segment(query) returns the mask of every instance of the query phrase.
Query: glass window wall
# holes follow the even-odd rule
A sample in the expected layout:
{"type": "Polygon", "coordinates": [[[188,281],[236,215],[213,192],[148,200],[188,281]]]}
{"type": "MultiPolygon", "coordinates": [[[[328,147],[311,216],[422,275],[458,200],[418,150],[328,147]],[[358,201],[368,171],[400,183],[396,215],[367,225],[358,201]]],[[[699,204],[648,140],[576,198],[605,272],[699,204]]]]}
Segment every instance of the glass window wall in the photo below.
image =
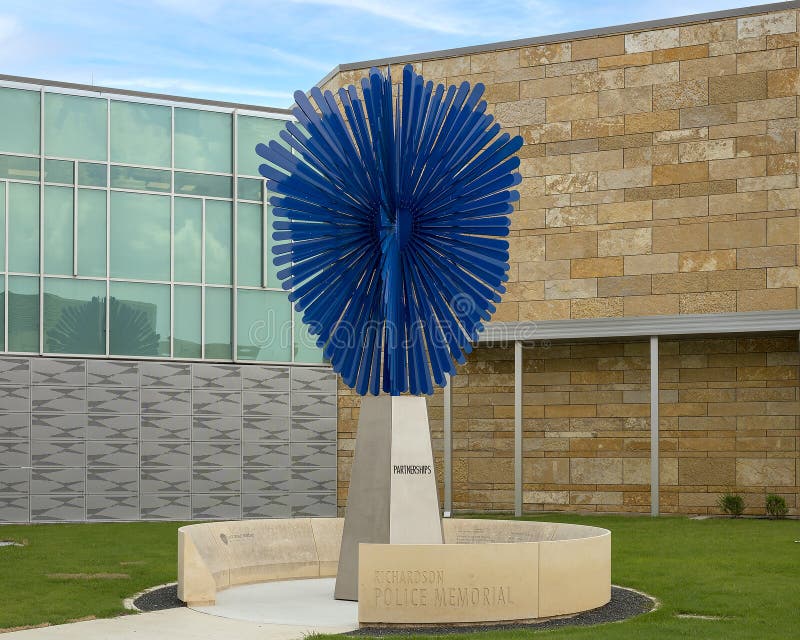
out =
{"type": "Polygon", "coordinates": [[[79,96],[48,92],[45,96],[45,154],[59,158],[72,158],[86,160],[105,161],[107,156],[107,99],[79,96]]]}
{"type": "Polygon", "coordinates": [[[0,87],[0,134],[0,151],[12,153],[40,154],[40,92],[20,89],[0,87]]]}
{"type": "Polygon", "coordinates": [[[152,166],[157,167],[171,167],[171,107],[142,103],[118,101],[112,100],[110,108],[110,161],[117,163],[152,166]]]}
{"type": "Polygon", "coordinates": [[[162,196],[111,191],[111,235],[110,253],[112,278],[166,281],[170,281],[170,197],[162,196]]]}
{"type": "Polygon", "coordinates": [[[86,354],[105,355],[106,313],[106,286],[104,281],[94,280],[79,280],[63,278],[45,278],[43,302],[44,338],[44,349],[46,353],[86,354]]]}

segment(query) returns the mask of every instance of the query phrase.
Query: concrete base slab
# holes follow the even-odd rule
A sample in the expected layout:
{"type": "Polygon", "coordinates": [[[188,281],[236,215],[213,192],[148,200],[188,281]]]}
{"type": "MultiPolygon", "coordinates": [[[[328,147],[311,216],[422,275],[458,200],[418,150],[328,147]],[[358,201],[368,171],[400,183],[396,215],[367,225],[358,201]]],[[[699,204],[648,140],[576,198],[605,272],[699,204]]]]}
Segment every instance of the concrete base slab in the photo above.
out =
{"type": "Polygon", "coordinates": [[[310,631],[320,631],[336,628],[332,633],[355,629],[358,625],[358,602],[342,601],[333,599],[335,578],[322,578],[271,582],[234,587],[217,593],[216,605],[207,606],[194,606],[193,610],[219,617],[275,625],[302,626],[310,631]]]}

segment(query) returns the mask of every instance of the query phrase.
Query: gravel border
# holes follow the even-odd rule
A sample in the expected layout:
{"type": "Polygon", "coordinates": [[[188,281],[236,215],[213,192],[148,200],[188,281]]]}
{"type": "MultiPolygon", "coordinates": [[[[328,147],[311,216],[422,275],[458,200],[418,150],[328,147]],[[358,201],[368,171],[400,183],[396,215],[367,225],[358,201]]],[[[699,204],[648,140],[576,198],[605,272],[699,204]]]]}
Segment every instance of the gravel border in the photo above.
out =
{"type": "Polygon", "coordinates": [[[184,607],[187,605],[177,597],[177,584],[170,584],[161,587],[157,587],[147,591],[135,597],[132,602],[133,607],[143,612],[156,611],[184,607]]]}

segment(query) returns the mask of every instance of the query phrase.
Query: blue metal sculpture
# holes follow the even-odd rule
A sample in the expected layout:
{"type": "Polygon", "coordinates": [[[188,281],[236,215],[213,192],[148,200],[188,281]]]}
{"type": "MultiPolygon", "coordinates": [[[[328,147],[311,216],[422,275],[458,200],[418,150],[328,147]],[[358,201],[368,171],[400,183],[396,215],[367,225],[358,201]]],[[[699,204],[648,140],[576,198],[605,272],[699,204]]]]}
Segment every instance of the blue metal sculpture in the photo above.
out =
{"type": "Polygon", "coordinates": [[[486,110],[483,85],[435,86],[407,66],[403,70],[402,94],[393,100],[391,76],[373,68],[361,82],[361,97],[354,85],[337,91],[343,114],[332,92],[313,88],[310,93],[316,107],[303,92],[295,92],[297,124],[289,121],[280,136],[290,149],[276,141],[256,146],[256,152],[270,163],[259,166],[275,207],[274,258],[278,276],[317,343],[345,383],[361,394],[432,394],[434,384],[445,385],[445,373],[455,374],[455,362],[461,363],[495,308],[508,278],[508,249],[509,215],[520,194],[512,188],[520,183],[516,153],[522,145],[522,138],[503,133],[486,110]]]}

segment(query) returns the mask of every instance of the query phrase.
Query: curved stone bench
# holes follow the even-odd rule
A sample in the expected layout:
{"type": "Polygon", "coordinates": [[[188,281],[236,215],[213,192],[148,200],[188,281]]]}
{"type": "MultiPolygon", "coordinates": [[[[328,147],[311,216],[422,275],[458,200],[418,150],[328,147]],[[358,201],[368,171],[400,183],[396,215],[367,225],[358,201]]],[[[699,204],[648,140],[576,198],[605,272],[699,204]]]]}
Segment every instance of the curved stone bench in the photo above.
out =
{"type": "MultiPolygon", "coordinates": [[[[468,623],[521,621],[566,615],[599,607],[609,602],[611,595],[611,535],[608,530],[587,526],[545,522],[468,519],[446,519],[442,522],[445,545],[361,544],[359,548],[359,623],[366,625],[468,623]]],[[[179,529],[178,597],[191,606],[213,604],[218,591],[237,585],[266,581],[336,576],[343,525],[342,518],[235,521],[190,525],[179,529]]]]}
{"type": "Polygon", "coordinates": [[[205,523],[185,526],[178,529],[178,597],[190,606],[215,604],[216,592],[232,586],[277,580],[328,577],[336,576],[343,524],[343,518],[299,518],[295,519],[272,519],[205,523]]]}

